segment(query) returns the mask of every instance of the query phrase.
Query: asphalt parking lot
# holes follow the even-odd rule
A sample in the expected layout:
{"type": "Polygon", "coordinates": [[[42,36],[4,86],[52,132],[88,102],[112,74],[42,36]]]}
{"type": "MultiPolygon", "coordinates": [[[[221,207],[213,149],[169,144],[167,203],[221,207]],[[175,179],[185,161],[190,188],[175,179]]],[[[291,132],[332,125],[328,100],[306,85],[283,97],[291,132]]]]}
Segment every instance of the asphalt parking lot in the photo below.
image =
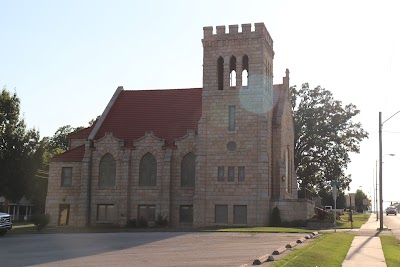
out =
{"type": "Polygon", "coordinates": [[[244,233],[187,232],[130,232],[126,233],[52,234],[8,235],[0,239],[0,257],[2,266],[230,266],[251,266],[254,259],[266,254],[270,254],[276,249],[305,236],[304,234],[244,233]]]}

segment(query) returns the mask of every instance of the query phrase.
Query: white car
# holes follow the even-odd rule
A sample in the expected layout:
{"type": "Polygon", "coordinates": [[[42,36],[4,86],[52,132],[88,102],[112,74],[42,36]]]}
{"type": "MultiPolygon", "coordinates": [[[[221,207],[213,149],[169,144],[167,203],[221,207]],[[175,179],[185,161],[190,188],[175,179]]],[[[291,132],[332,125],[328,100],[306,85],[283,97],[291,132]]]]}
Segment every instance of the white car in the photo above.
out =
{"type": "Polygon", "coordinates": [[[1,213],[0,211],[0,236],[1,236],[7,233],[7,231],[12,229],[12,226],[11,215],[6,213],[1,213]]]}

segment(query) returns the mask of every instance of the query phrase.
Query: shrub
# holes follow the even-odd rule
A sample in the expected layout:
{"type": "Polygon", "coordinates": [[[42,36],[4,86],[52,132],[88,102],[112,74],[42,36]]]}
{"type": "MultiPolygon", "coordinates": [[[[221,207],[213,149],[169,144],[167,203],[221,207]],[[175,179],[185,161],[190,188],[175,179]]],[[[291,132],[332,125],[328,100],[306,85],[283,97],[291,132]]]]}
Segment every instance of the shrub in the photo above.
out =
{"type": "Polygon", "coordinates": [[[270,226],[278,227],[281,226],[281,221],[280,212],[278,207],[274,207],[272,211],[271,219],[270,222],[270,226]]]}
{"type": "Polygon", "coordinates": [[[316,208],[316,213],[318,220],[325,220],[326,217],[328,213],[324,210],[320,208],[316,208]]]}
{"type": "Polygon", "coordinates": [[[133,228],[137,227],[137,221],[134,217],[134,219],[128,219],[126,225],[126,227],[131,228],[133,228]]]}
{"type": "Polygon", "coordinates": [[[37,226],[37,230],[39,231],[41,230],[49,224],[50,220],[50,215],[48,214],[35,214],[32,219],[33,223],[37,226]]]}
{"type": "Polygon", "coordinates": [[[160,227],[166,227],[168,224],[168,218],[167,220],[168,216],[166,215],[164,216],[160,213],[158,213],[157,218],[155,222],[156,225],[160,227]]]}
{"type": "Polygon", "coordinates": [[[148,227],[148,223],[147,219],[143,217],[139,217],[137,221],[137,227],[142,228],[146,228],[148,227]]]}

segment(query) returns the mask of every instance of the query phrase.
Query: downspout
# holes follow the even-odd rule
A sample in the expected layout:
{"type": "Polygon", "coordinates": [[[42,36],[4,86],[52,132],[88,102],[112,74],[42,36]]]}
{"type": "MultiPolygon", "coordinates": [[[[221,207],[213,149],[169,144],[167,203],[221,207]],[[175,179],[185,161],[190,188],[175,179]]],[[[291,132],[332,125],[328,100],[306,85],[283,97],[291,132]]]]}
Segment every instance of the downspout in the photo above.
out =
{"type": "Polygon", "coordinates": [[[90,151],[90,155],[88,165],[89,170],[88,171],[88,199],[87,216],[87,226],[90,226],[91,224],[91,207],[92,199],[91,195],[92,175],[92,152],[93,140],[89,140],[90,144],[90,148],[89,146],[90,151]]]}

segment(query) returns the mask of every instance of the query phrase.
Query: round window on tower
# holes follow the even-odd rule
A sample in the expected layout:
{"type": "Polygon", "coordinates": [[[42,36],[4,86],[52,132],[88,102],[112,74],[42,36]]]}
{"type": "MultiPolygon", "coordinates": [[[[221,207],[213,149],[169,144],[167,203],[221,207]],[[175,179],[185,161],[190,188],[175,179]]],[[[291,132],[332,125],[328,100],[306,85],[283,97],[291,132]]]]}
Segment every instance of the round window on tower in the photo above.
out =
{"type": "Polygon", "coordinates": [[[236,146],[237,146],[235,142],[234,141],[230,141],[227,145],[227,149],[230,151],[235,151],[236,150],[236,146]]]}

